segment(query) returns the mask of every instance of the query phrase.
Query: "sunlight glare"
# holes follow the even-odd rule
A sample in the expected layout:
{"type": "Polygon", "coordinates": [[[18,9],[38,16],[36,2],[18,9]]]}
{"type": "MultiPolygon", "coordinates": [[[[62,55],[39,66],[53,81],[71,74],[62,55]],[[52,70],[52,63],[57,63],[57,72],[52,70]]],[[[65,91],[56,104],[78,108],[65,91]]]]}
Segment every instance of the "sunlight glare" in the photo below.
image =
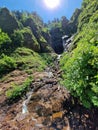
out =
{"type": "Polygon", "coordinates": [[[60,0],[44,0],[45,5],[49,8],[52,9],[53,9],[59,6],[60,4],[60,0]]]}

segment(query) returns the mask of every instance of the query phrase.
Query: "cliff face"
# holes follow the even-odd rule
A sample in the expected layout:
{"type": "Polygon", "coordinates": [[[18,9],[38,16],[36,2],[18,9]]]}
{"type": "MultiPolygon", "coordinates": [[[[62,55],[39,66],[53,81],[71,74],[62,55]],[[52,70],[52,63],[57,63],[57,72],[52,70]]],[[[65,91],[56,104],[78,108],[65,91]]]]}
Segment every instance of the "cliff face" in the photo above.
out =
{"type": "Polygon", "coordinates": [[[40,52],[40,46],[36,38],[33,34],[30,28],[28,27],[23,29],[22,28],[21,32],[24,38],[23,41],[24,39],[23,43],[23,47],[24,46],[37,52],[40,52]]]}
{"type": "Polygon", "coordinates": [[[7,8],[2,8],[0,11],[0,28],[5,32],[9,34],[13,33],[14,30],[19,28],[18,22],[17,21],[13,15],[12,17],[12,15],[7,8]]]}
{"type": "Polygon", "coordinates": [[[31,49],[37,52],[51,52],[51,49],[49,43],[50,45],[50,36],[49,32],[47,28],[45,29],[43,28],[45,28],[43,23],[40,17],[35,13],[21,12],[18,11],[14,12],[16,11],[11,12],[6,8],[1,8],[0,11],[0,27],[2,30],[2,31],[7,33],[10,37],[12,41],[13,47],[16,47],[21,46],[21,45],[31,49]]]}
{"type": "Polygon", "coordinates": [[[51,45],[55,52],[59,54],[63,52],[64,48],[63,47],[62,40],[62,36],[66,35],[70,36],[77,31],[78,15],[79,17],[80,11],[81,10],[77,9],[76,10],[72,17],[70,21],[64,16],[59,20],[58,19],[54,19],[54,21],[50,22],[48,25],[43,23],[42,19],[40,17],[37,13],[32,13],[15,11],[11,12],[6,8],[1,8],[0,13],[0,27],[4,32],[8,33],[12,40],[13,45],[13,47],[15,43],[15,46],[22,45],[31,49],[32,49],[37,52],[51,52],[51,48],[50,45],[51,45]],[[28,29],[29,26],[29,33],[28,31],[26,32],[28,29]]]}
{"type": "Polygon", "coordinates": [[[81,12],[81,9],[76,9],[72,16],[70,20],[69,20],[64,16],[62,16],[60,20],[56,19],[53,20],[55,21],[50,22],[48,26],[50,27],[50,31],[52,43],[52,46],[55,52],[59,54],[62,53],[63,53],[64,50],[63,45],[62,37],[65,35],[68,35],[66,36],[70,37],[77,32],[78,26],[78,19],[81,12]]]}
{"type": "MultiPolygon", "coordinates": [[[[68,32],[67,33],[68,35],[72,35],[77,32],[78,26],[78,19],[81,12],[81,11],[82,10],[77,8],[73,14],[68,24],[67,29],[68,27],[68,32]]],[[[65,30],[66,30],[66,29],[65,28],[65,30]]]]}
{"type": "Polygon", "coordinates": [[[55,27],[51,29],[50,34],[51,34],[52,46],[54,50],[57,54],[61,54],[63,51],[64,50],[62,42],[62,35],[63,35],[62,31],[59,27],[55,27]]]}

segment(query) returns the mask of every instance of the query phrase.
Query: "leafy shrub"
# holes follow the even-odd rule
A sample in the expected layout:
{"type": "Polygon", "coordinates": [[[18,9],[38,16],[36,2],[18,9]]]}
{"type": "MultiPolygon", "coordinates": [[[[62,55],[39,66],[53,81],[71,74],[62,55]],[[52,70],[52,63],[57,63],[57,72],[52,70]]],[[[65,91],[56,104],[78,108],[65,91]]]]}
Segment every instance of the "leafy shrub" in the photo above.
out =
{"type": "Polygon", "coordinates": [[[5,51],[9,49],[11,44],[11,40],[9,36],[8,37],[7,33],[2,32],[1,28],[0,31],[0,53],[2,53],[7,52],[5,51]]]}
{"type": "Polygon", "coordinates": [[[2,54],[0,61],[0,75],[1,77],[3,73],[4,74],[15,69],[16,67],[16,61],[12,58],[6,55],[2,54]]]}
{"type": "Polygon", "coordinates": [[[88,24],[90,20],[90,18],[91,20],[92,18],[91,23],[92,21],[97,23],[98,19],[97,15],[98,17],[98,12],[97,14],[98,10],[98,1],[96,0],[91,1],[89,0],[83,0],[82,7],[82,9],[80,10],[82,10],[79,16],[78,25],[78,30],[81,30],[86,23],[88,24]]]}
{"type": "Polygon", "coordinates": [[[30,83],[31,85],[32,79],[31,78],[27,78],[22,84],[22,85],[13,84],[13,88],[7,91],[6,94],[6,95],[9,100],[13,100],[17,98],[20,98],[30,87],[30,83]]]}
{"type": "Polygon", "coordinates": [[[23,45],[23,41],[24,39],[23,35],[20,30],[15,30],[11,37],[13,42],[14,47],[18,47],[23,45]]]}
{"type": "Polygon", "coordinates": [[[41,57],[42,57],[44,61],[45,59],[46,64],[49,65],[53,65],[54,60],[56,59],[56,55],[54,53],[53,55],[48,53],[41,53],[41,57]]]}
{"type": "Polygon", "coordinates": [[[77,48],[75,49],[70,53],[66,53],[61,60],[61,67],[63,71],[63,79],[62,83],[70,90],[71,94],[78,98],[82,102],[85,107],[89,108],[94,105],[98,107],[98,35],[95,28],[98,28],[98,25],[94,26],[96,25],[89,24],[86,28],[86,29],[84,28],[83,30],[79,35],[82,33],[82,37],[78,42],[77,48]]]}

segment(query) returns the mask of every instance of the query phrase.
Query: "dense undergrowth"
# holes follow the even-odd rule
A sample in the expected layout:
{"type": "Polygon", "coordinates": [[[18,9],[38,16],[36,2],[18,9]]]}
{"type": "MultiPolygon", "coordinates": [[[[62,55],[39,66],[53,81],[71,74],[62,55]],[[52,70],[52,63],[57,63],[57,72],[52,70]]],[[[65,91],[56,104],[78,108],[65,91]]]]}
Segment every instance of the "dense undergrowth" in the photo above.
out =
{"type": "Polygon", "coordinates": [[[32,73],[36,71],[41,71],[45,69],[45,68],[48,64],[49,63],[53,60],[52,59],[51,55],[47,53],[48,54],[39,54],[35,52],[34,51],[27,48],[21,47],[22,48],[18,48],[13,52],[9,55],[2,54],[0,57],[0,75],[1,77],[5,74],[15,69],[23,70],[27,72],[28,73],[32,73]],[[47,60],[44,58],[47,57],[47,60]]]}
{"type": "Polygon", "coordinates": [[[95,0],[87,4],[87,0],[85,0],[83,3],[82,8],[82,12],[80,13],[79,20],[78,32],[74,39],[74,43],[78,46],[70,52],[68,52],[64,53],[60,63],[63,71],[63,79],[62,81],[63,85],[67,87],[70,91],[73,96],[80,100],[85,107],[89,108],[93,106],[98,107],[98,29],[98,22],[97,24],[98,18],[97,11],[98,7],[98,3],[97,0],[95,0]],[[88,13],[93,14],[86,17],[84,17],[84,13],[87,16],[88,13]],[[93,5],[94,3],[94,7],[93,5]],[[81,20],[82,18],[82,22],[81,20]],[[81,23],[81,27],[80,25],[81,23]],[[91,7],[93,8],[90,8],[91,7]],[[88,9],[88,12],[87,11],[88,9]]]}
{"type": "Polygon", "coordinates": [[[12,101],[16,99],[16,100],[20,98],[27,92],[30,87],[31,82],[33,81],[33,77],[32,77],[33,73],[37,72],[44,71],[45,68],[49,65],[53,66],[53,60],[54,54],[52,57],[52,54],[47,53],[43,53],[39,54],[30,49],[23,47],[18,47],[20,48],[16,48],[13,52],[8,55],[7,55],[3,53],[0,57],[0,77],[1,77],[0,81],[4,82],[6,79],[6,75],[10,74],[13,70],[17,70],[27,73],[28,76],[26,80],[22,82],[20,86],[19,82],[18,84],[13,83],[12,82],[10,86],[13,86],[7,90],[6,95],[10,102],[11,101],[12,101]],[[29,78],[30,76],[31,78],[29,78]]]}

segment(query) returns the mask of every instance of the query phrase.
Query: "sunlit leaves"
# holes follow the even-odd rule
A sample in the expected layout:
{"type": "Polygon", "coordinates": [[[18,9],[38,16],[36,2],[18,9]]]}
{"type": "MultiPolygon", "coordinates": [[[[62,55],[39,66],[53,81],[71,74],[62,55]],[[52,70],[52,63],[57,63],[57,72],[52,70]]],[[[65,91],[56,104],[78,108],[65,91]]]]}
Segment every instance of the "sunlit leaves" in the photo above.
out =
{"type": "Polygon", "coordinates": [[[64,54],[62,59],[61,60],[61,67],[63,71],[63,85],[69,89],[72,95],[73,95],[79,99],[85,107],[90,108],[92,105],[97,106],[98,106],[98,48],[97,44],[98,42],[96,28],[98,28],[98,24],[94,25],[95,24],[89,24],[86,26],[86,30],[84,27],[82,30],[76,37],[83,36],[78,40],[77,47],[77,48],[73,50],[73,51],[69,53],[70,52],[64,54]],[[95,40],[90,40],[93,39],[95,40]]]}

